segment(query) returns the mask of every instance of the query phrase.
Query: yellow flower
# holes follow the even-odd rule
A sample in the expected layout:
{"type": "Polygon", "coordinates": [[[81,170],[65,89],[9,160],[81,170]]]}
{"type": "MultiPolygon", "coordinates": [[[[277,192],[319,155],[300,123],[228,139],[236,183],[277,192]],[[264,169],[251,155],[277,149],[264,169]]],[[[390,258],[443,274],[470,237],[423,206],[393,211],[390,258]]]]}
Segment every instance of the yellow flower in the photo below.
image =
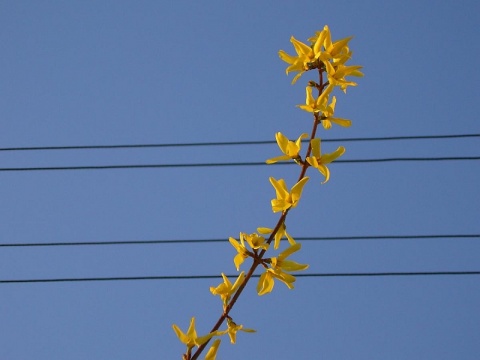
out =
{"type": "Polygon", "coordinates": [[[238,252],[234,258],[234,262],[238,272],[241,265],[247,257],[255,255],[247,250],[245,244],[245,240],[251,248],[251,249],[255,250],[260,249],[267,250],[270,245],[265,242],[265,238],[255,233],[251,234],[248,234],[241,232],[239,236],[240,242],[230,236],[229,241],[232,245],[238,252]]]}
{"type": "Polygon", "coordinates": [[[258,282],[257,287],[257,292],[259,296],[261,296],[270,293],[273,289],[274,285],[274,281],[272,273],[269,268],[268,270],[261,275],[258,282]]]}
{"type": "Polygon", "coordinates": [[[285,182],[283,179],[277,180],[272,177],[268,178],[275,189],[276,193],[276,199],[272,199],[271,203],[273,212],[277,212],[284,211],[292,207],[296,207],[300,198],[305,184],[309,178],[305,177],[303,178],[293,186],[290,192],[288,190],[285,182]]]}
{"type": "Polygon", "coordinates": [[[240,233],[240,238],[245,240],[253,250],[260,249],[267,250],[269,246],[270,245],[265,242],[265,238],[255,233],[249,234],[244,233],[240,233]]]}
{"type": "Polygon", "coordinates": [[[287,54],[285,51],[281,50],[279,52],[279,57],[284,61],[291,65],[287,67],[286,72],[288,76],[289,71],[290,72],[298,72],[298,74],[293,78],[292,83],[293,85],[297,80],[303,73],[304,72],[303,59],[298,56],[294,56],[287,54]]]}
{"type": "Polygon", "coordinates": [[[322,113],[323,117],[321,121],[323,126],[327,130],[331,128],[332,124],[331,125],[332,122],[337,124],[343,127],[350,127],[351,125],[351,121],[347,119],[333,117],[335,109],[336,102],[336,98],[337,97],[333,96],[332,101],[326,108],[322,113]]]}
{"type": "Polygon", "coordinates": [[[294,261],[286,260],[286,258],[301,248],[301,244],[297,243],[288,248],[276,257],[270,259],[271,263],[271,267],[264,273],[260,277],[257,287],[257,291],[260,296],[269,293],[273,290],[275,278],[285,283],[289,289],[294,288],[293,284],[296,280],[294,276],[286,272],[299,271],[309,268],[307,264],[300,264],[294,261]]]}
{"type": "MultiPolygon", "coordinates": [[[[281,49],[278,54],[282,60],[289,64],[286,70],[287,75],[291,72],[299,72],[292,80],[293,85],[305,71],[311,70],[317,68],[322,70],[326,67],[329,74],[334,74],[328,68],[329,65],[336,68],[342,66],[351,58],[352,54],[348,46],[348,44],[352,37],[347,37],[334,42],[331,39],[331,34],[328,26],[324,26],[323,30],[317,31],[315,35],[309,39],[310,45],[300,42],[292,36],[290,40],[296,52],[296,56],[290,55],[281,49]]],[[[340,86],[344,92],[347,86],[354,86],[354,82],[347,82],[340,73],[329,82],[335,81],[335,85],[340,86]]],[[[360,76],[364,76],[359,70],[362,67],[354,66],[353,69],[347,69],[350,73],[344,75],[360,76]]],[[[339,69],[341,74],[345,69],[339,69]]]]}
{"type": "Polygon", "coordinates": [[[335,63],[341,61],[345,62],[350,58],[351,54],[347,46],[352,37],[348,37],[337,41],[332,43],[331,38],[331,34],[328,26],[326,25],[322,31],[317,32],[315,36],[309,39],[313,45],[313,49],[315,58],[320,60],[324,63],[331,60],[335,63]],[[321,50],[323,46],[324,50],[321,50]]]}
{"type": "Polygon", "coordinates": [[[299,153],[301,149],[301,143],[302,139],[307,138],[309,134],[305,133],[301,134],[295,142],[291,141],[284,135],[280,132],[276,132],[276,139],[278,146],[284,155],[270,159],[266,160],[266,164],[271,164],[278,161],[294,159],[297,163],[301,159],[299,153]]]}
{"type": "Polygon", "coordinates": [[[177,336],[183,344],[184,343],[187,347],[187,353],[195,346],[200,346],[207,342],[211,338],[219,334],[218,332],[208,333],[210,334],[203,336],[198,337],[195,328],[195,319],[196,318],[192,317],[189,328],[185,334],[177,325],[173,324],[172,326],[177,336]]]}
{"type": "Polygon", "coordinates": [[[362,66],[347,66],[340,64],[337,66],[333,66],[330,62],[326,62],[326,69],[329,81],[329,85],[338,86],[345,92],[348,86],[357,86],[357,83],[351,81],[347,81],[344,76],[351,76],[362,77],[363,73],[358,70],[362,68],[362,66]]]}
{"type": "Polygon", "coordinates": [[[240,236],[240,243],[235,239],[231,237],[230,236],[229,241],[232,245],[237,251],[238,253],[234,258],[234,263],[236,267],[237,271],[239,271],[240,266],[244,261],[246,258],[250,256],[248,251],[245,246],[244,241],[242,236],[240,236]]]}
{"type": "MultiPolygon", "coordinates": [[[[286,227],[284,223],[283,222],[279,229],[276,233],[274,237],[274,249],[278,249],[281,239],[285,236],[290,244],[291,245],[295,244],[296,243],[294,239],[286,232],[286,227]]],[[[258,232],[262,234],[270,234],[272,233],[274,229],[262,227],[257,229],[258,232]]]]}
{"type": "Polygon", "coordinates": [[[231,343],[234,344],[236,343],[236,333],[239,331],[247,332],[252,333],[257,331],[248,328],[244,328],[243,325],[237,325],[231,318],[227,318],[227,324],[228,328],[226,332],[227,332],[230,338],[231,343]]]}
{"type": "Polygon", "coordinates": [[[328,98],[330,94],[334,87],[334,86],[329,84],[326,89],[322,92],[322,94],[315,99],[312,94],[312,87],[308,86],[306,88],[306,100],[304,104],[296,106],[300,108],[305,111],[313,113],[324,112],[327,108],[328,98]]]}
{"type": "Polygon", "coordinates": [[[287,249],[280,253],[278,257],[271,259],[271,265],[273,269],[280,269],[291,272],[294,271],[299,271],[307,269],[309,266],[306,264],[300,264],[290,260],[285,259],[302,248],[300,243],[296,243],[288,247],[287,249]]]}
{"type": "Polygon", "coordinates": [[[245,277],[243,270],[236,280],[234,284],[232,284],[226,275],[223,272],[222,275],[224,282],[220,284],[216,287],[210,287],[210,290],[213,295],[219,295],[225,307],[229,302],[232,295],[233,295],[243,282],[245,277]]]}
{"type": "Polygon", "coordinates": [[[215,360],[216,358],[217,352],[221,341],[220,339],[216,339],[213,343],[206,355],[205,360],[215,360]]]}
{"type": "Polygon", "coordinates": [[[320,173],[325,176],[325,180],[322,184],[327,182],[329,180],[330,174],[329,170],[326,165],[332,162],[345,153],[345,149],[343,146],[339,146],[335,152],[327,154],[321,155],[321,149],[320,151],[321,141],[319,138],[311,139],[312,153],[313,156],[305,158],[310,165],[319,170],[320,173]]]}
{"type": "Polygon", "coordinates": [[[279,55],[282,60],[286,62],[291,65],[286,69],[287,76],[289,72],[299,72],[292,81],[293,85],[304,72],[309,69],[307,64],[314,60],[314,53],[311,47],[299,41],[292,36],[290,40],[295,49],[297,56],[293,56],[288,54],[282,50],[279,51],[279,55]]]}

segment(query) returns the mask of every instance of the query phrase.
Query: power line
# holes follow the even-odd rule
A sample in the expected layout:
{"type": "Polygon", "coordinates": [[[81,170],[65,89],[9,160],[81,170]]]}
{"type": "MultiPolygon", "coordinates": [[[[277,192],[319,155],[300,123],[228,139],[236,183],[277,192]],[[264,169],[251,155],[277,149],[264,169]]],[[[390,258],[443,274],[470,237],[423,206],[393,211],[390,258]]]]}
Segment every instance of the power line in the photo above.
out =
{"type": "MultiPolygon", "coordinates": [[[[0,247],[44,247],[67,246],[98,246],[121,245],[144,245],[177,244],[200,244],[221,242],[226,243],[228,239],[224,238],[219,238],[213,239],[188,239],[166,240],[137,240],[115,241],[100,241],[68,242],[54,242],[32,243],[10,243],[0,244],[0,247]]],[[[385,235],[363,236],[345,236],[323,237],[294,237],[298,241],[343,241],[388,240],[415,239],[434,239],[473,238],[480,238],[480,234],[441,234],[437,235],[385,235]]]]}
{"type": "MultiPolygon", "coordinates": [[[[83,282],[128,281],[161,280],[189,280],[212,279],[221,279],[221,275],[186,275],[184,276],[142,276],[120,277],[102,277],[80,278],[61,278],[39,279],[22,279],[0,280],[0,284],[17,284],[36,283],[83,282]]],[[[480,275],[480,271],[436,271],[434,272],[378,272],[356,273],[317,273],[295,274],[296,277],[383,277],[406,276],[439,276],[480,275]]],[[[231,279],[239,276],[234,274],[232,275],[228,275],[231,279]]],[[[261,275],[253,275],[252,277],[258,278],[261,275]]]]}
{"type": "MultiPolygon", "coordinates": [[[[263,166],[268,165],[264,162],[231,162],[227,163],[200,163],[168,164],[142,164],[120,165],[98,165],[76,166],[37,167],[2,168],[0,168],[0,172],[14,172],[37,171],[56,171],[79,170],[103,170],[126,169],[171,168],[207,167],[222,167],[245,166],[263,166]]],[[[438,161],[463,161],[480,160],[480,156],[460,156],[456,157],[407,157],[385,158],[362,159],[340,160],[336,160],[335,163],[368,163],[391,162],[415,162],[438,161]]],[[[268,166],[283,165],[294,165],[294,162],[283,162],[279,163],[271,164],[268,166]]]]}
{"type": "MultiPolygon", "coordinates": [[[[265,140],[263,141],[241,141],[219,142],[206,142],[184,143],[172,143],[140,144],[93,145],[63,146],[49,146],[27,147],[14,147],[0,148],[0,151],[32,151],[55,150],[78,150],[101,149],[122,149],[145,148],[185,147],[216,146],[229,146],[274,144],[277,142],[273,140],[265,140]]],[[[431,135],[409,136],[374,137],[337,138],[331,139],[322,139],[323,142],[350,142],[373,141],[415,140],[445,139],[464,138],[480,137],[480,134],[454,134],[452,135],[431,135]]],[[[309,140],[304,140],[305,142],[309,140]]]]}

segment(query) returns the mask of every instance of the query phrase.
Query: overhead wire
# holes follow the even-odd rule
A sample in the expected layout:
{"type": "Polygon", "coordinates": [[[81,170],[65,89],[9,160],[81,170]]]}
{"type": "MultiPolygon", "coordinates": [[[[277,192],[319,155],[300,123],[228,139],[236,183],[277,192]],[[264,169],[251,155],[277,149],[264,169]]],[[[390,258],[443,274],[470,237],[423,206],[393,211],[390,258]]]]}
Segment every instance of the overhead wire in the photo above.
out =
{"type": "MultiPolygon", "coordinates": [[[[187,163],[157,164],[138,164],[116,165],[98,165],[76,166],[62,166],[40,167],[16,167],[0,168],[0,172],[15,172],[38,171],[54,171],[89,170],[103,170],[126,169],[142,169],[165,168],[180,168],[203,167],[223,167],[246,166],[263,166],[268,165],[264,162],[228,162],[226,163],[187,163]]],[[[354,163],[374,163],[397,162],[416,162],[439,161],[463,161],[480,160],[480,156],[456,156],[454,157],[405,157],[383,158],[359,159],[336,160],[335,163],[351,164],[354,163]]],[[[275,163],[268,166],[283,165],[293,165],[296,163],[275,163]]]]}
{"type": "MultiPolygon", "coordinates": [[[[239,166],[259,166],[266,165],[265,162],[237,162],[215,163],[186,163],[156,164],[131,164],[109,165],[63,166],[27,167],[8,167],[0,168],[0,172],[48,171],[89,170],[139,169],[168,168],[214,167],[239,166]]],[[[18,151],[53,150],[110,149],[176,147],[207,146],[252,145],[271,144],[276,142],[272,140],[266,141],[247,141],[213,142],[177,143],[136,144],[98,145],[62,146],[24,147],[14,147],[0,148],[0,151],[18,151]]],[[[448,157],[399,157],[383,158],[361,159],[341,159],[336,161],[336,163],[367,163],[390,162],[435,161],[460,161],[479,160],[480,156],[450,156],[448,157]]],[[[480,134],[452,134],[448,135],[430,135],[408,136],[370,137],[343,138],[331,139],[324,139],[323,142],[374,141],[413,140],[446,139],[480,137],[480,134]]],[[[274,165],[288,165],[293,163],[278,163],[274,165]]]]}
{"type": "MultiPolygon", "coordinates": [[[[0,151],[68,150],[105,149],[147,148],[205,146],[255,145],[268,144],[274,144],[276,141],[237,141],[233,142],[215,142],[164,144],[98,145],[66,146],[20,147],[0,148],[0,151]]],[[[181,164],[145,164],[123,165],[75,166],[41,167],[0,168],[0,172],[25,171],[82,170],[124,169],[159,168],[202,167],[237,166],[255,166],[266,165],[265,162],[239,162],[235,163],[203,163],[181,164]]],[[[159,280],[204,279],[218,278],[218,275],[199,275],[197,276],[148,276],[126,277],[65,278],[43,279],[26,279],[0,280],[0,284],[71,282],[159,280]]],[[[97,245],[126,245],[159,244],[202,243],[226,241],[224,239],[181,239],[177,240],[148,240],[114,241],[43,243],[14,243],[0,244],[0,247],[66,246],[97,245]]],[[[388,272],[366,273],[325,273],[297,274],[298,277],[375,277],[384,276],[479,275],[480,271],[441,271],[437,272],[388,272]]],[[[396,239],[466,238],[479,238],[480,234],[458,234],[454,235],[403,235],[328,237],[296,237],[300,241],[363,240],[396,239]]],[[[480,156],[462,156],[458,157],[410,157],[339,160],[335,163],[365,163],[388,162],[417,161],[449,161],[480,160],[480,156]]],[[[397,136],[391,137],[376,137],[325,139],[324,142],[349,141],[379,141],[464,138],[480,137],[480,134],[458,134],[454,135],[397,136]]],[[[288,165],[291,163],[277,163],[277,165],[288,165]]]]}
{"type": "MultiPolygon", "coordinates": [[[[0,280],[0,284],[54,283],[92,282],[133,281],[158,280],[189,280],[212,279],[221,279],[221,275],[178,275],[174,276],[135,276],[113,277],[100,277],[78,278],[55,278],[33,279],[8,279],[0,280]]],[[[346,273],[317,273],[295,274],[296,277],[308,277],[312,278],[317,277],[382,277],[415,276],[455,276],[480,275],[480,271],[432,271],[428,272],[368,272],[346,273]]],[[[256,274],[251,276],[257,279],[260,275],[256,274]]],[[[236,277],[239,275],[226,275],[229,277],[236,277]]]]}
{"type": "MultiPolygon", "coordinates": [[[[0,243],[0,247],[53,247],[76,246],[101,246],[124,245],[149,245],[182,244],[201,244],[212,243],[227,242],[227,238],[212,238],[210,239],[181,239],[151,240],[136,240],[114,241],[94,241],[72,242],[50,242],[28,243],[0,243]]],[[[391,235],[337,236],[294,237],[298,241],[357,241],[380,240],[424,239],[467,239],[480,238],[480,234],[430,234],[428,235],[391,235]]]]}
{"type": "MultiPolygon", "coordinates": [[[[47,146],[25,147],[8,147],[0,148],[0,151],[33,151],[56,150],[78,150],[101,149],[122,149],[145,148],[185,147],[214,146],[227,146],[250,145],[276,144],[276,140],[261,140],[259,141],[236,141],[214,142],[202,142],[180,143],[162,143],[140,144],[123,144],[101,145],[89,145],[67,146],[47,146]]],[[[350,142],[373,141],[415,140],[446,139],[465,138],[480,137],[480,134],[452,134],[448,135],[430,135],[408,136],[395,136],[373,137],[334,138],[332,139],[322,139],[323,142],[350,142]]],[[[304,139],[304,142],[309,141],[304,139]]]]}

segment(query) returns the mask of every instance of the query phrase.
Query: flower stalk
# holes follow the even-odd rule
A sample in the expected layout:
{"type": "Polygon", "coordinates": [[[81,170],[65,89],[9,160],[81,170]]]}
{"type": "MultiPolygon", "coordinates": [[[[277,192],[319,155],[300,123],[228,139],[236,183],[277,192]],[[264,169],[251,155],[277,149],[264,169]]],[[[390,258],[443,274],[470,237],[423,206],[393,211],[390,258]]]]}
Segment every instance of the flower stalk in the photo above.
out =
{"type": "Polygon", "coordinates": [[[298,206],[304,187],[309,179],[305,174],[310,166],[316,168],[324,178],[323,184],[330,180],[330,170],[326,166],[345,153],[345,148],[341,146],[331,153],[321,154],[321,140],[315,136],[320,124],[327,131],[335,124],[344,127],[350,127],[352,121],[334,116],[337,99],[332,94],[337,87],[346,94],[347,87],[358,85],[345,77],[350,76],[362,77],[361,66],[345,65],[352,58],[352,53],[348,46],[351,37],[332,42],[329,27],[325,26],[322,31],[318,31],[309,40],[309,44],[303,43],[292,36],[290,40],[297,55],[289,55],[284,50],[279,51],[279,57],[289,65],[286,70],[287,75],[291,72],[297,73],[292,80],[293,85],[306,71],[317,70],[319,79],[307,81],[305,103],[297,106],[302,110],[312,114],[313,122],[310,135],[302,132],[294,142],[278,131],[275,136],[281,155],[268,159],[265,163],[270,164],[280,161],[292,161],[301,167],[297,181],[290,190],[283,179],[269,178],[277,197],[271,200],[272,211],[281,213],[274,229],[262,227],[257,228],[258,233],[240,233],[239,241],[233,238],[228,239],[237,253],[234,257],[234,265],[238,272],[247,258],[252,260],[249,270],[241,272],[233,283],[222,273],[223,283],[210,288],[211,294],[219,296],[222,302],[223,310],[217,321],[207,335],[197,337],[195,329],[195,318],[192,319],[187,333],[183,333],[178,326],[172,325],[177,337],[187,346],[187,350],[183,355],[183,360],[197,360],[212,338],[216,338],[206,355],[205,360],[215,360],[220,343],[219,337],[228,334],[232,343],[236,342],[237,331],[250,332],[255,331],[235,322],[229,314],[259,266],[264,269],[257,284],[257,293],[262,296],[272,292],[276,280],[282,281],[290,290],[294,287],[295,277],[291,272],[302,271],[308,268],[308,264],[300,264],[288,258],[301,249],[301,244],[296,242],[292,236],[286,232],[286,219],[289,211],[298,206]],[[276,256],[266,257],[271,252],[279,249],[281,240],[286,237],[290,245],[276,256]],[[309,138],[308,146],[304,156],[301,155],[302,140],[309,138]],[[220,329],[226,321],[228,327],[224,330],[220,329]],[[316,96],[312,95],[315,88],[316,96]],[[261,236],[268,234],[268,238],[261,236]]]}

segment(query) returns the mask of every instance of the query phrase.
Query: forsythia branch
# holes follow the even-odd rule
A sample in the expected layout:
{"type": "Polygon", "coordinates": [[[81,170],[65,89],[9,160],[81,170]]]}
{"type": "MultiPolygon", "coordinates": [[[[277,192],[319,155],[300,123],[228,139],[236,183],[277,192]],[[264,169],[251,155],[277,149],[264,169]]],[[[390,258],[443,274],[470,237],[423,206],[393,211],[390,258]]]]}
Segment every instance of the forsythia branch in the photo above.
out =
{"type": "MultiPolygon", "coordinates": [[[[287,75],[291,72],[296,73],[292,81],[293,85],[305,72],[316,70],[318,74],[318,80],[311,80],[307,83],[305,104],[296,105],[301,109],[313,115],[313,122],[310,136],[306,133],[301,133],[294,142],[278,131],[275,136],[278,146],[282,154],[267,160],[267,165],[280,161],[292,161],[302,167],[297,182],[289,190],[284,179],[269,178],[277,196],[271,201],[272,212],[279,212],[280,216],[274,228],[261,227],[257,228],[258,233],[247,233],[241,232],[238,240],[231,237],[229,241],[236,252],[233,261],[237,272],[247,259],[253,260],[246,274],[243,270],[233,283],[222,273],[223,282],[215,287],[210,287],[210,291],[222,301],[223,312],[208,334],[198,337],[195,328],[195,317],[191,319],[189,329],[184,333],[177,325],[173,325],[173,329],[178,338],[186,347],[186,351],[183,355],[183,360],[194,360],[198,358],[212,338],[228,335],[231,343],[235,343],[237,332],[256,332],[235,322],[229,314],[258,267],[264,268],[257,284],[257,295],[265,295],[273,291],[275,280],[283,282],[290,290],[294,287],[295,277],[291,272],[302,271],[308,268],[308,264],[301,264],[288,258],[302,248],[286,230],[286,218],[290,210],[296,207],[301,199],[304,187],[309,179],[305,174],[309,166],[317,169],[324,178],[323,184],[330,180],[330,171],[327,166],[345,153],[345,148],[341,146],[331,153],[321,153],[321,139],[315,136],[319,125],[328,131],[334,124],[344,127],[350,127],[352,121],[335,116],[337,98],[331,94],[337,88],[346,93],[347,87],[358,85],[346,77],[354,76],[359,77],[363,76],[358,65],[346,65],[353,55],[348,46],[352,36],[336,41],[332,41],[329,27],[325,26],[321,31],[317,31],[307,44],[296,39],[292,36],[290,40],[297,55],[290,55],[283,50],[279,51],[279,57],[289,65],[286,70],[287,75]],[[273,250],[278,250],[284,237],[290,245],[276,256],[264,257],[273,241],[273,250]],[[301,141],[309,137],[310,140],[305,155],[301,155],[301,141]],[[219,330],[226,320],[227,329],[219,330]],[[315,88],[317,95],[313,94],[315,88]]],[[[216,338],[206,355],[205,360],[215,360],[221,340],[216,338]]]]}

